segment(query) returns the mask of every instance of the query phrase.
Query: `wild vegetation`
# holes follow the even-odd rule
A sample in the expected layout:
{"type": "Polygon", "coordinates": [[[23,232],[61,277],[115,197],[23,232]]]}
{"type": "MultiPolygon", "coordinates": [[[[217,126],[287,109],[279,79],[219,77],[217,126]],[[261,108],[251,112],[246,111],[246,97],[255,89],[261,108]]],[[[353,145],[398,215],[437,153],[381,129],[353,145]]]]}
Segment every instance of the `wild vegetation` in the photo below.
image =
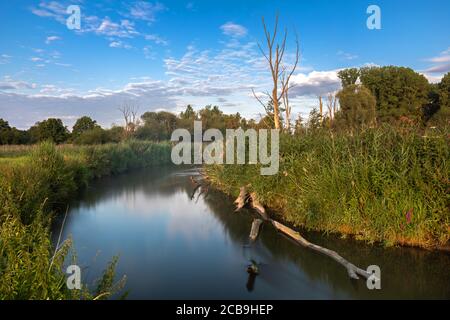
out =
{"type": "Polygon", "coordinates": [[[135,141],[97,146],[66,146],[56,147],[51,141],[25,149],[21,148],[9,150],[8,156],[0,164],[0,259],[0,299],[105,299],[121,289],[125,280],[124,278],[116,282],[114,271],[118,260],[115,256],[94,288],[84,285],[81,290],[68,290],[65,283],[66,278],[64,262],[76,258],[69,255],[71,243],[69,238],[55,249],[50,240],[50,228],[53,215],[66,211],[68,201],[93,178],[119,173],[135,168],[153,165],[167,164],[170,160],[170,146],[165,143],[157,143],[135,141]]]}

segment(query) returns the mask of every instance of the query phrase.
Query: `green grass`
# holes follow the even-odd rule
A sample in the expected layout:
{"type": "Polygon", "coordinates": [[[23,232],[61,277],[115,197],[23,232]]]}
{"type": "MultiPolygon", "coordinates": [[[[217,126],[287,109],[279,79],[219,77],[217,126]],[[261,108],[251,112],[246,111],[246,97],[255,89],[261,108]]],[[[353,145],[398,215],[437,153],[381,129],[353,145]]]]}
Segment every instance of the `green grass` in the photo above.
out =
{"type": "Polygon", "coordinates": [[[235,165],[209,166],[206,171],[214,184],[224,191],[237,196],[240,186],[250,185],[249,189],[256,192],[262,202],[281,216],[283,220],[299,227],[354,236],[359,239],[371,242],[382,242],[388,245],[400,244],[427,247],[432,247],[446,244],[450,237],[449,189],[449,141],[448,130],[432,130],[420,133],[413,130],[401,130],[386,126],[369,129],[351,135],[343,133],[331,133],[327,130],[315,130],[300,136],[282,136],[280,148],[280,169],[278,174],[273,176],[261,176],[257,165],[235,165]]]}
{"type": "Polygon", "coordinates": [[[104,274],[99,280],[96,290],[89,290],[86,285],[80,290],[68,290],[65,285],[66,277],[63,268],[65,260],[75,258],[67,256],[71,244],[69,239],[58,249],[54,258],[54,249],[50,240],[50,223],[53,216],[66,210],[66,204],[72,198],[76,196],[79,189],[87,185],[92,179],[107,175],[119,173],[139,167],[168,164],[170,160],[170,144],[130,141],[125,143],[96,146],[77,147],[68,145],[57,147],[50,143],[44,143],[40,145],[26,148],[4,148],[0,157],[0,299],[103,299],[109,297],[122,287],[124,281],[114,282],[114,271],[118,258],[114,258],[106,268],[104,274]]]}

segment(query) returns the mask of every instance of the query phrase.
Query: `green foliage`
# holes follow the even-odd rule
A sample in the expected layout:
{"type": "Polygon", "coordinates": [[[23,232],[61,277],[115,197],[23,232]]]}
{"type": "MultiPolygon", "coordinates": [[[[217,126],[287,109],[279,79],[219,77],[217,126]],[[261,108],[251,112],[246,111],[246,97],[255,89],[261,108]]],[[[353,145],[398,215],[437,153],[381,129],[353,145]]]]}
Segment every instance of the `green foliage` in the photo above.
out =
{"type": "Polygon", "coordinates": [[[336,120],[340,126],[348,128],[358,128],[364,126],[373,126],[376,121],[376,102],[375,98],[369,90],[363,86],[359,85],[348,85],[338,93],[337,97],[339,98],[340,104],[340,109],[336,115],[336,120]]]}
{"type": "Polygon", "coordinates": [[[310,229],[354,235],[358,239],[383,242],[387,245],[406,244],[427,247],[444,244],[450,239],[449,186],[449,153],[448,128],[429,130],[424,133],[408,129],[398,129],[385,125],[380,127],[355,130],[351,136],[346,132],[331,132],[326,129],[310,131],[299,136],[281,135],[280,150],[280,169],[278,174],[271,176],[260,176],[259,165],[239,165],[207,166],[207,173],[212,182],[221,189],[236,196],[240,187],[249,185],[250,191],[255,191],[262,202],[292,224],[310,229]]]}
{"type": "Polygon", "coordinates": [[[19,164],[7,157],[7,162],[0,164],[0,299],[106,299],[123,288],[125,277],[114,283],[115,266],[118,258],[113,259],[98,282],[96,290],[91,290],[85,285],[79,290],[68,290],[65,285],[66,277],[64,267],[71,245],[68,239],[55,253],[51,243],[49,229],[53,212],[60,212],[66,209],[66,203],[76,194],[77,190],[87,185],[88,181],[93,178],[144,166],[170,164],[170,145],[138,141],[130,141],[126,143],[76,147],[71,146],[57,147],[48,141],[32,148],[19,164]]]}
{"type": "Polygon", "coordinates": [[[108,132],[103,129],[99,127],[95,127],[92,129],[90,129],[83,131],[76,136],[75,136],[73,140],[74,144],[81,145],[90,145],[103,144],[109,142],[110,138],[109,140],[108,132]]]}
{"type": "Polygon", "coordinates": [[[0,145],[21,144],[25,144],[29,142],[29,135],[27,131],[18,130],[18,129],[14,127],[10,127],[9,123],[3,119],[0,118],[0,145]]]}
{"type": "Polygon", "coordinates": [[[402,67],[387,66],[385,67],[368,67],[360,69],[360,80],[362,84],[372,92],[376,99],[377,105],[377,117],[381,122],[398,120],[402,116],[419,121],[422,115],[422,108],[427,105],[428,101],[429,86],[428,82],[424,76],[417,73],[411,69],[402,67]]]}
{"type": "Polygon", "coordinates": [[[68,139],[69,133],[66,127],[62,123],[61,119],[49,118],[49,119],[36,123],[36,125],[30,128],[30,133],[32,142],[37,142],[49,140],[57,144],[64,142],[68,139]]]}
{"type": "Polygon", "coordinates": [[[338,76],[341,80],[342,87],[345,88],[351,85],[355,85],[360,75],[360,73],[359,69],[355,68],[350,68],[348,69],[341,70],[338,72],[338,76]]]}
{"type": "Polygon", "coordinates": [[[100,127],[96,122],[96,121],[91,119],[90,117],[84,116],[83,116],[76,121],[73,127],[72,132],[73,137],[76,138],[87,131],[91,131],[95,129],[100,129],[100,127]]]}

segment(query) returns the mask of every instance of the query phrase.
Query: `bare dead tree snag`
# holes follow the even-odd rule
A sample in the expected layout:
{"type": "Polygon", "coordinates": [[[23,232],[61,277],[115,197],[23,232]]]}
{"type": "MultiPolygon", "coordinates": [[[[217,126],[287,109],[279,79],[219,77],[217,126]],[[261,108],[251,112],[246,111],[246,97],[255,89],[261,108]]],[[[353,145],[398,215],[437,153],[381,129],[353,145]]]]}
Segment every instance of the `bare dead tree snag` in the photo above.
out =
{"type": "Polygon", "coordinates": [[[258,236],[261,224],[263,223],[263,220],[259,219],[254,219],[252,223],[251,232],[250,230],[250,235],[249,237],[252,242],[256,240],[258,236]]]}
{"type": "MultiPolygon", "coordinates": [[[[355,279],[359,279],[358,275],[362,276],[367,279],[371,276],[368,272],[358,267],[351,263],[334,251],[317,245],[310,242],[304,238],[299,233],[288,227],[268,217],[264,207],[258,201],[255,193],[247,194],[245,187],[241,187],[239,195],[235,202],[236,203],[243,206],[237,208],[236,211],[248,203],[251,207],[257,211],[264,221],[270,221],[273,227],[278,231],[289,237],[302,246],[321,253],[330,257],[345,267],[350,278],[355,279]],[[241,205],[243,201],[244,205],[241,205]]],[[[256,239],[259,232],[260,225],[263,221],[260,219],[255,219],[252,224],[250,235],[250,239],[256,239]],[[260,224],[257,220],[261,220],[260,224]]]]}
{"type": "Polygon", "coordinates": [[[323,116],[323,105],[322,98],[323,97],[319,96],[319,109],[321,120],[322,122],[323,116]]]}
{"type": "Polygon", "coordinates": [[[139,107],[131,103],[125,102],[118,108],[122,115],[125,122],[125,128],[124,126],[126,138],[127,137],[129,137],[134,131],[139,124],[139,120],[137,116],[139,107]]]}
{"type": "Polygon", "coordinates": [[[335,117],[336,107],[336,102],[337,98],[335,94],[330,92],[327,96],[327,105],[329,120],[330,126],[333,121],[335,117]]]}
{"type": "MultiPolygon", "coordinates": [[[[283,60],[286,48],[287,30],[286,28],[284,32],[281,43],[276,43],[278,30],[278,14],[276,17],[273,33],[268,32],[267,26],[263,16],[262,21],[266,41],[267,53],[258,42],[258,47],[268,63],[271,74],[273,86],[271,92],[267,94],[269,97],[269,102],[271,101],[273,105],[273,109],[274,125],[276,129],[281,129],[280,114],[280,101],[284,101],[285,95],[287,96],[289,89],[289,83],[292,75],[296,70],[299,60],[299,44],[297,35],[296,37],[296,57],[294,63],[289,72],[283,60]]],[[[254,96],[263,106],[267,107],[255,93],[253,89],[252,91],[254,96]]],[[[290,116],[290,110],[286,113],[290,116]]],[[[286,118],[287,124],[290,119],[286,118]]],[[[290,108],[287,104],[286,109],[290,108]]]]}

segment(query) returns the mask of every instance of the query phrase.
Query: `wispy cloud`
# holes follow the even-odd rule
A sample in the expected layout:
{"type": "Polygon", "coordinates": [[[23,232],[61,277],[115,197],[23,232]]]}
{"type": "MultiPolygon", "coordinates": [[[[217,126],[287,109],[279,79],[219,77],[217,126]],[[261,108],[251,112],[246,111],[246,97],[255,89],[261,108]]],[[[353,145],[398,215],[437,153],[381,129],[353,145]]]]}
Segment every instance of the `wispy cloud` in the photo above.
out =
{"type": "Polygon", "coordinates": [[[46,39],[45,43],[48,44],[49,44],[55,41],[60,40],[62,39],[58,36],[48,36],[46,39]]]}
{"type": "Polygon", "coordinates": [[[7,54],[1,54],[0,57],[0,65],[2,64],[6,64],[10,63],[12,56],[11,56],[7,54]]]}
{"type": "Polygon", "coordinates": [[[29,83],[24,81],[20,81],[14,80],[9,77],[4,77],[4,79],[0,81],[0,90],[13,90],[30,89],[34,89],[38,86],[34,83],[29,83]]]}
{"type": "Polygon", "coordinates": [[[439,82],[442,77],[445,73],[450,72],[450,47],[443,51],[438,55],[424,60],[433,64],[426,69],[419,71],[427,77],[429,81],[434,82],[439,82]]]}
{"type": "Polygon", "coordinates": [[[134,27],[134,23],[128,20],[122,20],[118,23],[112,21],[107,16],[98,27],[95,32],[100,35],[109,36],[113,36],[123,38],[132,38],[140,34],[136,31],[134,27]]]}
{"type": "Polygon", "coordinates": [[[358,58],[358,55],[345,52],[341,50],[340,49],[337,53],[337,55],[343,59],[348,60],[353,60],[358,58]]]}
{"type": "Polygon", "coordinates": [[[248,34],[246,33],[248,32],[246,28],[241,25],[233,23],[234,22],[228,22],[224,24],[220,27],[220,28],[224,34],[233,37],[243,37],[248,34]]]}
{"type": "Polygon", "coordinates": [[[114,41],[109,44],[109,47],[114,48],[118,48],[131,49],[132,47],[131,45],[124,43],[121,41],[114,41]]]}
{"type": "Polygon", "coordinates": [[[143,37],[147,40],[152,41],[157,44],[160,45],[166,46],[168,45],[168,41],[164,39],[158,35],[154,34],[148,34],[143,37]]]}
{"type": "Polygon", "coordinates": [[[159,12],[166,10],[166,7],[162,4],[158,2],[154,3],[143,1],[139,1],[135,3],[129,8],[129,15],[133,18],[140,20],[143,20],[149,22],[154,22],[156,19],[156,14],[159,12]]]}

